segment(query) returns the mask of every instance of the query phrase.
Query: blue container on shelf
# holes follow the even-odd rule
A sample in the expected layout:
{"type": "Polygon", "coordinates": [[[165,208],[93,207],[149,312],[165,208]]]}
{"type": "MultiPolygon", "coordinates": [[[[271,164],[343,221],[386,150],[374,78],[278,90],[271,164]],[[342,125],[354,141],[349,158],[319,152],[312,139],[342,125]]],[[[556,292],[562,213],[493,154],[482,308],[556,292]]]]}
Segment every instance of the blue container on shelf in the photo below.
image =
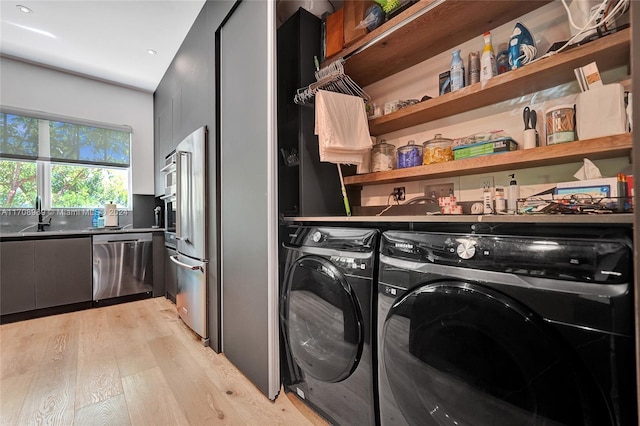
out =
{"type": "Polygon", "coordinates": [[[415,145],[415,141],[410,140],[407,144],[397,149],[397,167],[398,169],[418,166],[422,165],[423,157],[423,147],[419,145],[415,145]]]}

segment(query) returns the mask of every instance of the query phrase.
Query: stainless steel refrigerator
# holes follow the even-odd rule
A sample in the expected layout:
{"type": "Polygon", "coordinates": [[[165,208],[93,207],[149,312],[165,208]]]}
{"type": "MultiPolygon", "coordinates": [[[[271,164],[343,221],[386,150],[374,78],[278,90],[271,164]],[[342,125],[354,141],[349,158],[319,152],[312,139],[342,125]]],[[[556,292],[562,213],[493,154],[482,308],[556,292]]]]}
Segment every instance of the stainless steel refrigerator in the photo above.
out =
{"type": "Polygon", "coordinates": [[[176,148],[176,201],[177,205],[176,224],[177,255],[169,257],[177,266],[177,285],[176,304],[179,315],[188,326],[202,338],[204,345],[208,344],[207,315],[207,280],[209,263],[207,253],[207,240],[206,236],[207,218],[206,187],[206,144],[207,132],[205,127],[201,127],[185,138],[176,148]]]}

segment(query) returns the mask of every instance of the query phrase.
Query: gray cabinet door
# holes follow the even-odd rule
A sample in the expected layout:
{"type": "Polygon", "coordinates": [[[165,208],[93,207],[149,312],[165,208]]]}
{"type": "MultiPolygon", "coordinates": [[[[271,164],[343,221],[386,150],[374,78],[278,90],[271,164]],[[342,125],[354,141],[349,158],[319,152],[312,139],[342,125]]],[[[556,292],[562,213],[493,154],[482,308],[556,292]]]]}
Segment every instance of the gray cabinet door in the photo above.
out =
{"type": "Polygon", "coordinates": [[[153,233],[152,241],[153,285],[152,297],[156,297],[165,296],[166,292],[165,279],[165,253],[164,251],[165,247],[164,243],[165,239],[163,234],[157,233],[153,233]]]}
{"type": "Polygon", "coordinates": [[[278,293],[277,250],[276,148],[275,125],[275,2],[244,1],[235,3],[235,7],[216,34],[218,45],[219,86],[218,125],[220,160],[219,180],[221,188],[220,201],[221,208],[222,332],[223,351],[229,360],[237,367],[263,392],[273,399],[279,390],[277,297],[278,293]]]}
{"type": "Polygon", "coordinates": [[[92,301],[92,249],[90,236],[85,238],[51,239],[35,241],[36,289],[36,308],[38,309],[75,303],[92,301]]]}
{"type": "Polygon", "coordinates": [[[177,251],[171,248],[165,247],[165,281],[167,297],[175,303],[176,302],[177,288],[177,268],[176,264],[169,259],[170,256],[177,256],[177,251]]]}
{"type": "Polygon", "coordinates": [[[173,141],[173,102],[170,98],[164,105],[160,105],[155,124],[156,131],[154,148],[155,150],[154,158],[155,166],[155,183],[156,195],[160,196],[164,195],[165,187],[164,174],[160,171],[165,165],[165,157],[174,149],[176,144],[173,141]]]}
{"type": "Polygon", "coordinates": [[[35,297],[35,274],[34,251],[34,241],[9,241],[0,243],[0,315],[3,315],[33,310],[36,308],[35,297]]]}

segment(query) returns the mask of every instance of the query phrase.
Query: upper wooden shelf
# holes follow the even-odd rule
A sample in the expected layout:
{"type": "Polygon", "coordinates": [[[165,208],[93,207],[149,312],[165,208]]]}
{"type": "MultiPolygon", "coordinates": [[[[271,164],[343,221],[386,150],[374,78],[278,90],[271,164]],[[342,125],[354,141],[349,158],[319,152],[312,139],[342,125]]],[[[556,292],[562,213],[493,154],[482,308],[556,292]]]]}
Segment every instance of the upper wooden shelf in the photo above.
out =
{"type": "Polygon", "coordinates": [[[366,86],[396,73],[441,53],[551,2],[551,0],[496,0],[480,1],[440,0],[421,0],[370,33],[353,45],[326,59],[323,66],[339,58],[346,57],[368,44],[365,49],[351,56],[345,64],[345,72],[361,86],[366,86]],[[402,25],[405,20],[410,21],[402,25]]]}
{"type": "Polygon", "coordinates": [[[555,145],[483,156],[435,164],[395,170],[344,177],[345,185],[381,184],[469,175],[483,173],[491,173],[499,171],[563,164],[582,161],[585,156],[591,159],[614,158],[630,154],[633,143],[631,133],[624,134],[566,143],[555,145]]]}
{"type": "Polygon", "coordinates": [[[541,60],[482,82],[471,85],[459,90],[407,107],[395,112],[369,121],[370,134],[375,136],[410,127],[438,119],[518,97],[566,83],[575,79],[574,68],[596,61],[600,71],[602,71],[629,64],[630,46],[630,29],[626,29],[597,40],[541,60]]]}

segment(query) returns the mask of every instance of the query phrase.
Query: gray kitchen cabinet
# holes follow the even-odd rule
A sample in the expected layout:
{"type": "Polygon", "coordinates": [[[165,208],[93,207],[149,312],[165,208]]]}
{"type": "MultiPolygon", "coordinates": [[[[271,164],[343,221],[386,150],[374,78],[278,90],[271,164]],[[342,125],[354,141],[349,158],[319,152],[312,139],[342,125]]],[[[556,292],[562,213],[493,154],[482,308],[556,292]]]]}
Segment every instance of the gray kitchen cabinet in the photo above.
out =
{"type": "Polygon", "coordinates": [[[178,255],[177,254],[176,250],[169,247],[165,247],[165,278],[166,294],[169,299],[175,303],[176,302],[177,286],[177,265],[169,259],[171,255],[172,256],[178,255]]]}
{"type": "Polygon", "coordinates": [[[36,309],[92,301],[92,249],[90,236],[81,238],[35,240],[35,269],[36,309]]]}
{"type": "Polygon", "coordinates": [[[35,287],[34,241],[5,241],[0,244],[0,315],[4,315],[33,310],[36,308],[35,287]]]}
{"type": "Polygon", "coordinates": [[[171,97],[161,108],[155,119],[154,160],[155,168],[155,195],[160,196],[164,195],[165,188],[164,175],[160,170],[165,166],[165,158],[175,147],[173,140],[173,102],[171,97]]]}
{"type": "Polygon", "coordinates": [[[152,296],[155,297],[165,296],[166,292],[165,281],[165,247],[164,243],[165,239],[163,233],[155,232],[152,238],[153,277],[153,285],[152,296]]]}

